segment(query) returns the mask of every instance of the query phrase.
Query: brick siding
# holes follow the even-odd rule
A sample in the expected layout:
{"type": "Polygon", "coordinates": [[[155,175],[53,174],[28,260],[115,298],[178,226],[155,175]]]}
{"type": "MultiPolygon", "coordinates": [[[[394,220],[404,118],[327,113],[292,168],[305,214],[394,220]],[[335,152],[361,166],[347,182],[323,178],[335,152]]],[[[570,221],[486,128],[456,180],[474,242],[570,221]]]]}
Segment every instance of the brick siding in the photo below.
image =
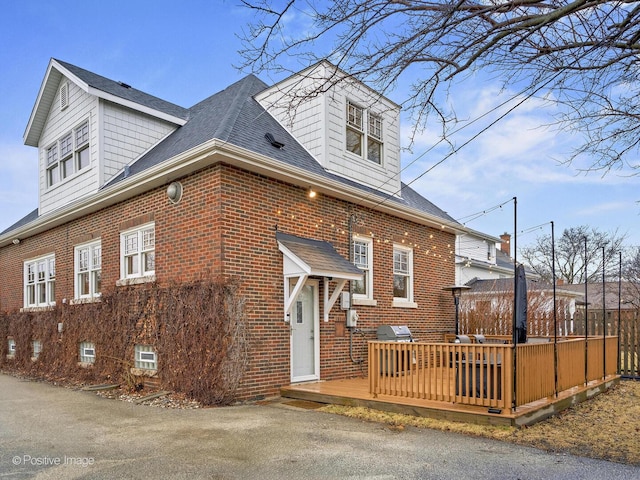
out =
{"type": "MultiPolygon", "coordinates": [[[[283,232],[330,242],[340,254],[349,258],[349,215],[359,213],[358,232],[373,233],[374,297],[378,306],[357,306],[360,318],[358,326],[364,333],[353,335],[353,355],[356,360],[366,358],[366,340],[375,339],[375,328],[381,324],[407,324],[415,338],[424,341],[441,341],[444,333],[453,331],[453,300],[442,287],[454,283],[454,235],[322,195],[309,200],[306,190],[236,168],[219,164],[179,179],[183,186],[183,197],[178,204],[170,204],[164,186],[38,235],[0,249],[0,269],[3,279],[0,289],[0,309],[5,312],[19,309],[23,303],[23,261],[42,254],[56,253],[56,302],[73,299],[73,250],[79,239],[102,238],[102,290],[113,289],[120,276],[120,230],[144,219],[156,221],[156,280],[161,283],[191,280],[205,274],[241,277],[250,327],[250,365],[243,381],[240,397],[246,399],[278,394],[278,388],[290,383],[290,363],[289,326],[283,320],[283,289],[282,256],[275,239],[276,228],[283,232]],[[393,241],[403,242],[413,247],[414,300],[419,307],[414,309],[393,307],[393,241]]],[[[345,317],[337,304],[331,311],[328,322],[323,322],[322,301],[320,315],[321,378],[326,380],[366,375],[366,364],[355,364],[350,360],[350,331],[344,327],[345,317]]],[[[320,282],[321,298],[325,282],[320,282]]]]}

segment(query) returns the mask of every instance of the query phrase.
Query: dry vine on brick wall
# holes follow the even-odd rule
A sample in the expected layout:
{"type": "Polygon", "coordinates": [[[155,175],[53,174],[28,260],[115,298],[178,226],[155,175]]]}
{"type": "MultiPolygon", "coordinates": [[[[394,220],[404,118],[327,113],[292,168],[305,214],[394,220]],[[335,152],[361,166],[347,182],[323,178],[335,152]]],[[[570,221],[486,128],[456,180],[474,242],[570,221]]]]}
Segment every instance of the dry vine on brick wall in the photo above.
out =
{"type": "Polygon", "coordinates": [[[248,350],[244,303],[237,280],[203,279],[197,281],[161,287],[156,284],[123,287],[103,294],[101,301],[78,305],[59,305],[47,311],[10,313],[0,316],[0,339],[14,338],[16,346],[15,356],[10,359],[7,339],[0,346],[0,368],[31,377],[70,383],[118,383],[139,389],[143,378],[130,375],[134,363],[134,349],[136,344],[152,346],[157,354],[159,386],[185,395],[206,405],[223,405],[233,402],[247,364],[248,350]],[[90,366],[79,364],[80,342],[92,342],[95,347],[95,362],[90,366]],[[42,349],[37,361],[32,359],[34,339],[41,343],[42,349]]]}

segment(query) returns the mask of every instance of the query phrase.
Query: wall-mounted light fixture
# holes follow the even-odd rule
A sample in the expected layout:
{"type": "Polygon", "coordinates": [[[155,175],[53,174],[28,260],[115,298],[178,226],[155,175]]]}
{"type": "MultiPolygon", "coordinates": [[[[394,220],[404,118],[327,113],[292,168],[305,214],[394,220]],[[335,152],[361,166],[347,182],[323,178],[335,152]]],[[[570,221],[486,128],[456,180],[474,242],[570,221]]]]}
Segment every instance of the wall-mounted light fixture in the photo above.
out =
{"type": "Polygon", "coordinates": [[[12,243],[15,245],[17,245],[22,241],[18,238],[14,238],[16,239],[13,239],[12,243]]]}
{"type": "Polygon", "coordinates": [[[171,203],[176,204],[181,200],[183,192],[183,188],[180,182],[175,181],[171,183],[168,187],[166,192],[168,198],[171,203]]]}
{"type": "Polygon", "coordinates": [[[309,198],[316,198],[317,194],[317,192],[311,188],[309,188],[308,193],[309,198]]]}

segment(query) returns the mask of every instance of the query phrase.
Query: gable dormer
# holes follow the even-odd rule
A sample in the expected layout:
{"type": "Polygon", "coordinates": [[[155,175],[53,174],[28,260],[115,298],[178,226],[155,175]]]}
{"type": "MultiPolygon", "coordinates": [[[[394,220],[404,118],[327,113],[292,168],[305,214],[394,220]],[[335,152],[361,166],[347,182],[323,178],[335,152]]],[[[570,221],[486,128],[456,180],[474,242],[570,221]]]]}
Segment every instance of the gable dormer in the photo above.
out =
{"type": "Polygon", "coordinates": [[[39,164],[39,215],[45,214],[85,196],[94,193],[127,165],[133,162],[150,148],[185,122],[187,117],[186,110],[136,90],[125,84],[113,81],[61,61],[51,59],[24,135],[24,144],[38,148],[39,164]]]}
{"type": "Polygon", "coordinates": [[[400,195],[400,107],[328,62],[324,61],[288,78],[256,96],[257,101],[295,136],[326,170],[359,183],[386,193],[400,195]]]}

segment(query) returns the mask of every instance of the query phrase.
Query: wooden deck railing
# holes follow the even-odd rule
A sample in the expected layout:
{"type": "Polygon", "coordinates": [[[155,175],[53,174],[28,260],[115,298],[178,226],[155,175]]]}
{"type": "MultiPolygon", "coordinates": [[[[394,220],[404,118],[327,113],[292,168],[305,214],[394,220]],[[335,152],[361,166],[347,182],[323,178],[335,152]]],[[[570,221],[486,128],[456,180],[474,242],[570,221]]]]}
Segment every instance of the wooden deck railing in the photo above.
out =
{"type": "MultiPolygon", "coordinates": [[[[369,388],[371,394],[395,396],[482,406],[501,409],[510,408],[514,404],[513,345],[506,344],[400,343],[376,341],[369,341],[369,388]]],[[[605,338],[606,366],[603,354],[603,338],[588,339],[585,369],[585,340],[577,338],[557,342],[555,350],[553,342],[525,344],[518,345],[516,350],[515,405],[519,406],[554,394],[602,377],[615,374],[617,366],[617,337],[605,338]],[[555,372],[554,351],[557,351],[557,386],[555,372]]]]}
{"type": "Polygon", "coordinates": [[[512,348],[507,345],[456,344],[402,343],[370,341],[369,346],[369,371],[370,393],[430,400],[503,408],[511,405],[512,397],[512,375],[512,348]]]}

